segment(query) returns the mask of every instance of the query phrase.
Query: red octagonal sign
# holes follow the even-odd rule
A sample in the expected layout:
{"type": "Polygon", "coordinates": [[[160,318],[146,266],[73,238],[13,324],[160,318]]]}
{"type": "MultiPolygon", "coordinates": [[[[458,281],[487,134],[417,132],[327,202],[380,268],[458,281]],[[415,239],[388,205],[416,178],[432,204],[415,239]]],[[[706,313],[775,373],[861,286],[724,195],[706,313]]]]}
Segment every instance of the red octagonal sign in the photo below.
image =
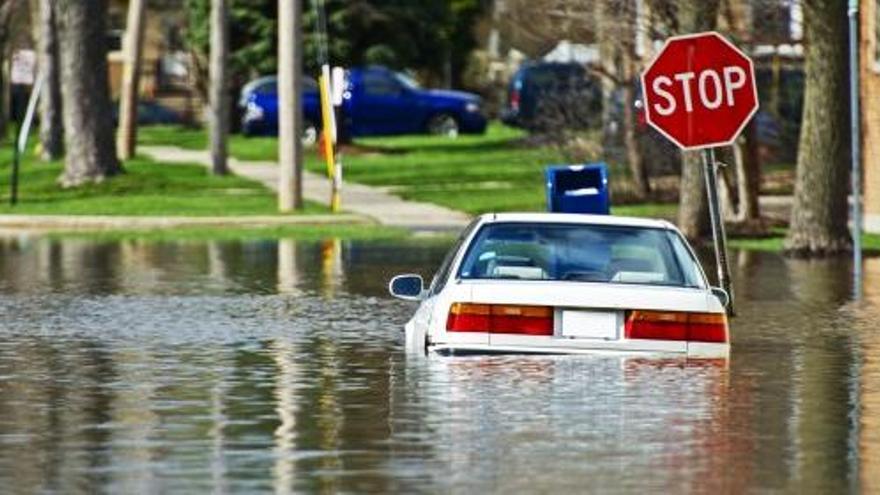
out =
{"type": "Polygon", "coordinates": [[[732,144],[758,108],[758,102],[753,63],[744,53],[715,31],[669,38],[642,76],[645,116],[648,123],[683,149],[698,149],[732,144]]]}

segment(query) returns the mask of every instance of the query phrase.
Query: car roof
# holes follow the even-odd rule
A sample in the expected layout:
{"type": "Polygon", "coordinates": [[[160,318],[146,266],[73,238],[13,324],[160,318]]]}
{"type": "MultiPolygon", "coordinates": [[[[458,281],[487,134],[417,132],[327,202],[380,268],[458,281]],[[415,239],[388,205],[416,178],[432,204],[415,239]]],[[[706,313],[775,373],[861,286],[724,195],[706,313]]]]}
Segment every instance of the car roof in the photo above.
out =
{"type": "Polygon", "coordinates": [[[621,226],[677,230],[675,226],[666,220],[637,217],[633,217],[606,215],[579,214],[563,213],[529,212],[519,213],[493,213],[482,215],[483,223],[512,222],[535,223],[564,223],[621,226]]]}

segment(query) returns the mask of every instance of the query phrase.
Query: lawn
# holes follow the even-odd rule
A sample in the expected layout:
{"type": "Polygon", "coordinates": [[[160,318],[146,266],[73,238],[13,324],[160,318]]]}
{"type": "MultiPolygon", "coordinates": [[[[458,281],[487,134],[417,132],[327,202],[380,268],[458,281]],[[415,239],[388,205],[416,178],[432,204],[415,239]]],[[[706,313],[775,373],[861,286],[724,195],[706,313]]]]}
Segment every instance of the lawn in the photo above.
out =
{"type": "MultiPolygon", "coordinates": [[[[60,162],[43,163],[29,154],[22,163],[20,177],[19,204],[13,208],[9,203],[11,152],[6,147],[0,151],[0,214],[36,214],[165,216],[204,216],[271,215],[277,214],[277,204],[275,196],[261,184],[234,176],[217,177],[209,175],[204,167],[196,165],[163,165],[144,158],[138,158],[125,163],[126,173],[101,183],[63,190],[56,182],[63,168],[60,162]]],[[[324,207],[308,203],[305,213],[326,212],[324,207]]]]}
{"type": "MultiPolygon", "coordinates": [[[[405,199],[435,203],[472,214],[494,211],[539,211],[545,209],[544,167],[565,162],[558,151],[550,147],[529,145],[525,140],[525,132],[496,124],[491,125],[485,135],[464,135],[454,139],[431,136],[405,136],[357,139],[356,145],[345,150],[343,157],[345,180],[369,185],[388,187],[394,193],[405,199]]],[[[140,143],[174,145],[194,149],[204,149],[207,143],[204,131],[198,129],[158,126],[141,129],[140,143]]],[[[234,134],[229,141],[230,153],[241,160],[276,160],[276,137],[249,138],[234,134]]],[[[673,217],[675,213],[676,204],[644,204],[615,207],[614,213],[625,215],[673,217]]],[[[324,174],[325,166],[314,150],[307,150],[305,166],[309,170],[324,174]]],[[[618,165],[611,165],[611,178],[625,176],[627,172],[618,165]]]]}
{"type": "MultiPolygon", "coordinates": [[[[772,236],[760,238],[733,238],[728,241],[728,247],[735,249],[757,251],[778,252],[782,252],[784,248],[784,241],[786,233],[785,229],[776,229],[772,236]]],[[[876,254],[880,253],[880,234],[862,234],[862,246],[865,253],[876,254]]]]}

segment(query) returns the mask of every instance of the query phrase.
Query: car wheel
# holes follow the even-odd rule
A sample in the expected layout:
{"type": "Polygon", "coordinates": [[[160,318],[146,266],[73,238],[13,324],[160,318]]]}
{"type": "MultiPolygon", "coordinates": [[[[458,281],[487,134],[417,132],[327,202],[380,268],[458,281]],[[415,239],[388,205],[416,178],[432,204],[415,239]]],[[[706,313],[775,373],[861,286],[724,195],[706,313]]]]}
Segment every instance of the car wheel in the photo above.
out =
{"type": "Polygon", "coordinates": [[[312,147],[317,143],[319,136],[320,131],[315,124],[308,120],[303,120],[303,128],[301,138],[301,142],[304,147],[312,147]]]}
{"type": "Polygon", "coordinates": [[[442,113],[434,116],[429,120],[427,128],[430,135],[444,136],[454,138],[458,136],[459,132],[459,126],[458,122],[454,116],[446,113],[442,113]]]}

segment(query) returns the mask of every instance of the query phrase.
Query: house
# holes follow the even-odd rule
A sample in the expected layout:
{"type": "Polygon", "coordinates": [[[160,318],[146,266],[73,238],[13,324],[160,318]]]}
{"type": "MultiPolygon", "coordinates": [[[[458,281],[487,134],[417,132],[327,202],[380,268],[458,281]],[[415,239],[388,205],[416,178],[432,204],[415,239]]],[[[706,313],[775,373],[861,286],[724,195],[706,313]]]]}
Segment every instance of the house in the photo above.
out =
{"type": "MultiPolygon", "coordinates": [[[[144,20],[144,34],[141,67],[140,94],[142,98],[152,100],[179,113],[184,120],[198,120],[202,114],[203,102],[193,83],[190,56],[186,49],[183,34],[186,24],[186,16],[180,0],[149,0],[147,4],[144,20]]],[[[114,100],[118,99],[121,87],[123,62],[122,47],[126,25],[129,0],[112,0],[108,8],[108,65],[111,94],[114,100]]]]}

